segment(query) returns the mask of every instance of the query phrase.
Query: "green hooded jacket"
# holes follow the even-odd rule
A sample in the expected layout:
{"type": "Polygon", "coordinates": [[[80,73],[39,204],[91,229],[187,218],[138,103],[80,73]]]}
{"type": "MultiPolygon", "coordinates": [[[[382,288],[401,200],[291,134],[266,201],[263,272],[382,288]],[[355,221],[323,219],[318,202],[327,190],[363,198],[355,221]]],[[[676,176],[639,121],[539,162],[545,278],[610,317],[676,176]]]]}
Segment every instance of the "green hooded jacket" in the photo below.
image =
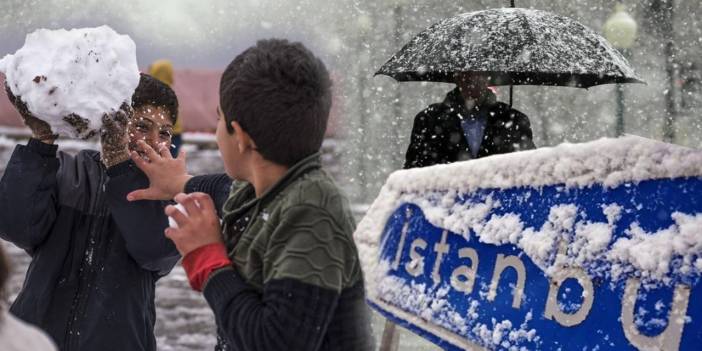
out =
{"type": "MultiPolygon", "coordinates": [[[[211,273],[202,292],[215,313],[219,331],[219,350],[371,350],[373,346],[368,310],[365,300],[363,277],[356,247],[352,235],[356,226],[347,200],[328,174],[322,170],[319,153],[304,159],[289,169],[283,177],[263,195],[257,198],[252,184],[232,181],[230,194],[222,209],[224,240],[233,265],[211,273]]],[[[186,187],[187,192],[198,191],[212,192],[223,187],[222,176],[209,178],[194,177],[186,187]]]]}

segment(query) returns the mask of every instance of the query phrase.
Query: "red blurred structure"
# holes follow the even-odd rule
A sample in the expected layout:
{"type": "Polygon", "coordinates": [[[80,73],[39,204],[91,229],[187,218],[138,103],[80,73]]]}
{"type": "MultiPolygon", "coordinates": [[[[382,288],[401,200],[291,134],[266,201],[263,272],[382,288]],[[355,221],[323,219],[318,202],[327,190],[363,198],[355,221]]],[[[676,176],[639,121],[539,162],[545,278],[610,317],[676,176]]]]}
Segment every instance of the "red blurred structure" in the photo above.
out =
{"type": "MultiPolygon", "coordinates": [[[[216,108],[219,103],[219,81],[222,71],[215,70],[193,69],[181,69],[175,71],[173,87],[179,99],[179,115],[183,120],[184,132],[214,133],[217,122],[216,108]]],[[[3,87],[0,91],[0,127],[16,129],[25,129],[19,115],[9,101],[3,87]]],[[[340,113],[336,101],[333,105],[326,137],[332,137],[336,135],[337,118],[340,113]]],[[[0,73],[0,86],[4,86],[4,75],[0,73]]]]}

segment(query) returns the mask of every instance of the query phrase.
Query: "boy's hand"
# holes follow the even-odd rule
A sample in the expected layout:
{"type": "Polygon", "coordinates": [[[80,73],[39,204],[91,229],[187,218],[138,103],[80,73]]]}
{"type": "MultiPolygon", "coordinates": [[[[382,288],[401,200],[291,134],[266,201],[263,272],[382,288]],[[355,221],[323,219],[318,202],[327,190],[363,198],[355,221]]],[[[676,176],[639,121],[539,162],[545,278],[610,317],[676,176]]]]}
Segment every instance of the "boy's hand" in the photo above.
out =
{"type": "Polygon", "coordinates": [[[111,115],[104,114],[102,120],[103,124],[100,130],[100,136],[102,147],[101,158],[106,167],[108,168],[125,161],[129,159],[127,128],[131,112],[131,108],[128,105],[124,104],[121,109],[111,115]]]}
{"type": "Polygon", "coordinates": [[[174,200],[183,206],[188,214],[183,213],[174,206],[170,205],[165,208],[165,213],[177,223],[178,228],[174,228],[170,227],[165,230],[165,236],[172,240],[182,257],[196,249],[206,245],[217,243],[222,243],[221,229],[215,206],[210,196],[204,193],[199,193],[185,194],[181,193],[175,196],[174,200]]]}
{"type": "Polygon", "coordinates": [[[23,121],[26,126],[29,127],[32,132],[32,137],[45,143],[49,144],[53,144],[58,137],[58,135],[52,132],[50,125],[46,122],[35,117],[31,115],[23,116],[23,121]]]}
{"type": "Polygon", "coordinates": [[[34,116],[29,110],[26,103],[12,93],[6,82],[5,84],[5,88],[8,98],[19,113],[25,125],[31,130],[33,138],[48,144],[53,144],[58,135],[53,133],[49,124],[46,122],[34,116]]]}
{"type": "Polygon", "coordinates": [[[186,183],[193,176],[187,175],[185,154],[182,150],[178,157],[174,159],[171,155],[169,150],[164,146],[157,152],[144,141],[140,140],[136,143],[145,155],[145,157],[140,156],[134,149],[131,153],[131,158],[135,163],[145,174],[148,178],[150,183],[149,188],[136,190],[127,195],[128,201],[147,200],[168,200],[173,199],[176,194],[183,192],[186,183]]]}

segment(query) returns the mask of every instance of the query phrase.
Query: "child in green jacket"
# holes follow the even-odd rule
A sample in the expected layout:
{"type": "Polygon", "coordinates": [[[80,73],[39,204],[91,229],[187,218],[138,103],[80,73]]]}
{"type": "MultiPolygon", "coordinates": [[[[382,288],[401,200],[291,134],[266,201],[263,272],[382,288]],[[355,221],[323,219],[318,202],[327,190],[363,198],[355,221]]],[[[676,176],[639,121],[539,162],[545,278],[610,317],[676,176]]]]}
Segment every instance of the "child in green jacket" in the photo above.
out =
{"type": "Polygon", "coordinates": [[[140,157],[132,158],[150,179],[150,187],[129,194],[129,200],[173,198],[184,207],[186,213],[171,205],[165,211],[178,225],[165,230],[184,258],[183,263],[193,288],[202,291],[216,317],[219,339],[217,350],[366,350],[374,348],[365,301],[363,275],[352,235],[355,226],[347,200],[321,166],[319,151],[325,134],[331,102],[331,82],[324,64],[301,44],[274,39],[261,41],[235,58],[222,75],[220,86],[220,103],[217,141],[227,174],[193,177],[186,174],[184,158],[172,159],[167,152],[158,153],[142,144],[150,162],[140,157]]]}

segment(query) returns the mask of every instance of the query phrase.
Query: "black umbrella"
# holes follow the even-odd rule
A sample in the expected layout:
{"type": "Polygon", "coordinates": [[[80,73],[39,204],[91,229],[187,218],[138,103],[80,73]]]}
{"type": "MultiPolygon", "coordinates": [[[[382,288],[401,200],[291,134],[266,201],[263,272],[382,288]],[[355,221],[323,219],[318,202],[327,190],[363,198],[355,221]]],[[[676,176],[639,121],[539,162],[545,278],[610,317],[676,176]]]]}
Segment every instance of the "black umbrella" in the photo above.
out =
{"type": "Polygon", "coordinates": [[[544,11],[519,8],[502,8],[467,13],[443,20],[431,26],[417,35],[388,61],[376,73],[390,76],[399,81],[418,81],[455,82],[454,75],[458,72],[470,72],[489,76],[489,85],[551,85],[587,88],[595,85],[611,83],[644,83],[636,75],[625,58],[601,36],[587,27],[569,18],[544,11]]]}

